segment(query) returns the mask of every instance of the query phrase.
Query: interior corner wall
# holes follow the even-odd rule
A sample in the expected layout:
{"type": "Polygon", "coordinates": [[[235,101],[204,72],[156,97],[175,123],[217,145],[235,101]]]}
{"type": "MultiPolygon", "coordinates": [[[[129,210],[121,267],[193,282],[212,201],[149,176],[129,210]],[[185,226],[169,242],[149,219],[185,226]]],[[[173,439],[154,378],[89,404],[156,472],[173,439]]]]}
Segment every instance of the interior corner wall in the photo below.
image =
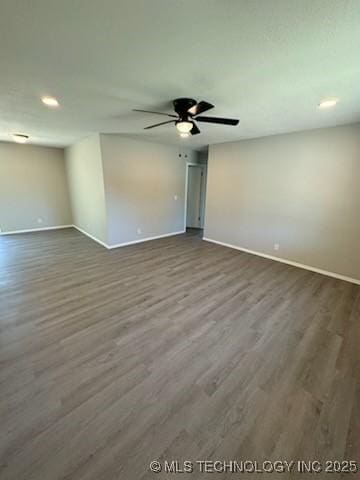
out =
{"type": "Polygon", "coordinates": [[[198,160],[200,164],[207,164],[208,158],[208,148],[205,150],[201,150],[199,153],[199,155],[198,160]]]}
{"type": "Polygon", "coordinates": [[[103,170],[102,160],[100,146],[100,135],[96,134],[73,145],[65,150],[67,175],[70,195],[73,220],[74,225],[96,239],[106,244],[107,242],[107,226],[104,185],[103,170]]]}
{"type": "Polygon", "coordinates": [[[0,142],[0,228],[3,233],[63,226],[72,224],[70,205],[66,180],[64,153],[63,149],[31,145],[22,145],[4,142],[0,142]]]}
{"type": "Polygon", "coordinates": [[[184,228],[185,181],[186,162],[197,162],[197,152],[189,149],[140,141],[114,134],[100,134],[103,165],[108,229],[108,244],[112,246],[135,242],[157,237],[183,232],[184,228]]]}
{"type": "Polygon", "coordinates": [[[273,256],[355,279],[360,280],[360,124],[288,134],[210,146],[209,152],[205,231],[205,237],[237,247],[273,256]],[[279,250],[274,252],[274,244],[279,244],[279,250]]]}

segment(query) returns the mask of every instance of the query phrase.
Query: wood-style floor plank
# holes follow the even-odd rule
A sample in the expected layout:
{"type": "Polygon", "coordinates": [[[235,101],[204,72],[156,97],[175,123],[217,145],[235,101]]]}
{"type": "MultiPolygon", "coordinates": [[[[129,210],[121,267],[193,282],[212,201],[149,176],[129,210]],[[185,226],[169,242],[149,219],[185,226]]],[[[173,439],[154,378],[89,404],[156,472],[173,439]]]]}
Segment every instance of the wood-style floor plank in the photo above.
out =
{"type": "MultiPolygon", "coordinates": [[[[154,474],[149,471],[149,461],[220,460],[359,460],[360,440],[360,287],[338,280],[205,242],[192,233],[108,251],[73,229],[0,237],[0,479],[6,480],[141,480],[173,478],[175,474],[154,474]]],[[[179,478],[239,478],[229,473],[207,475],[194,471],[179,478]]],[[[265,478],[264,473],[240,478],[265,478]]],[[[339,478],[339,475],[322,474],[321,478],[339,478]]]]}

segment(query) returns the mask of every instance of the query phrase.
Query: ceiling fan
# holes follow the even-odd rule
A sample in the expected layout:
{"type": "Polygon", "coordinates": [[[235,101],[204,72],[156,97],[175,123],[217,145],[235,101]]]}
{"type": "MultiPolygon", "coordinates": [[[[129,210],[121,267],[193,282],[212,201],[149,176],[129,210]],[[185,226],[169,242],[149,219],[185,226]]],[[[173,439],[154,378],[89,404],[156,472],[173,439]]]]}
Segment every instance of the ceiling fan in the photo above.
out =
{"type": "Polygon", "coordinates": [[[196,135],[201,133],[194,120],[201,122],[229,125],[237,126],[240,121],[237,119],[222,118],[216,117],[202,116],[201,114],[215,107],[213,105],[205,101],[196,102],[196,100],[189,98],[178,98],[173,101],[174,109],[177,115],[159,112],[135,109],[132,111],[162,115],[174,118],[174,120],[170,120],[145,127],[144,129],[150,129],[167,124],[174,123],[181,136],[186,137],[190,135],[196,135]]]}

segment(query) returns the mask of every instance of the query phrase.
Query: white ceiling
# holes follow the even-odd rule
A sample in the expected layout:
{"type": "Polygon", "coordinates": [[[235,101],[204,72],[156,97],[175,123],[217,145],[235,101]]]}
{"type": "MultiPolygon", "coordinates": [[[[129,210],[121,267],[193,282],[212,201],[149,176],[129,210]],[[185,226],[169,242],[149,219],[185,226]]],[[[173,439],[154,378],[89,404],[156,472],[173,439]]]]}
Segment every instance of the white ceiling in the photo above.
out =
{"type": "Polygon", "coordinates": [[[17,131],[31,134],[33,143],[58,146],[64,146],[95,132],[119,133],[170,144],[185,144],[199,149],[207,144],[360,121],[360,0],[31,0],[1,0],[0,21],[0,139],[9,141],[9,132],[17,131]],[[165,117],[131,112],[132,108],[138,108],[171,112],[171,100],[182,95],[207,100],[217,106],[208,115],[240,117],[239,127],[199,124],[203,134],[187,139],[180,139],[172,125],[148,131],[143,130],[144,126],[163,121],[165,117]],[[62,104],[59,110],[47,109],[38,99],[43,94],[55,95],[62,104]],[[316,107],[321,99],[334,96],[341,100],[334,109],[322,111],[316,107]]]}

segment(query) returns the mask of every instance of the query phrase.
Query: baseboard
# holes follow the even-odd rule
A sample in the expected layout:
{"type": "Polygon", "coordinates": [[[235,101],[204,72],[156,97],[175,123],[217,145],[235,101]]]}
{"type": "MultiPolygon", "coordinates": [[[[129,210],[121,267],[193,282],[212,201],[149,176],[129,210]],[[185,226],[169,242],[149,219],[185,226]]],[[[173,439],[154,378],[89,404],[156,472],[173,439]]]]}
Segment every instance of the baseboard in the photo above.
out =
{"type": "Polygon", "coordinates": [[[151,237],[149,237],[137,240],[111,245],[110,245],[100,240],[79,227],[75,225],[71,225],[77,230],[90,238],[95,241],[109,250],[115,249],[116,248],[123,247],[144,242],[158,239],[172,236],[185,233],[185,230],[178,231],[151,237]]]}
{"type": "Polygon", "coordinates": [[[76,229],[81,233],[87,236],[88,237],[101,245],[106,248],[109,249],[109,246],[104,242],[92,235],[76,225],[72,225],[72,227],[76,229]]]}
{"type": "Polygon", "coordinates": [[[45,227],[32,229],[28,229],[11,231],[1,232],[0,235],[9,235],[27,233],[37,232],[44,231],[62,229],[68,228],[72,228],[74,226],[72,225],[59,225],[61,226],[45,227]]]}
{"type": "Polygon", "coordinates": [[[293,266],[307,270],[327,276],[342,280],[359,285],[360,285],[360,280],[339,274],[303,264],[278,257],[270,255],[260,252],[251,250],[234,245],[215,240],[203,236],[203,240],[226,247],[234,249],[275,261],[293,266]]]}
{"type": "Polygon", "coordinates": [[[112,249],[131,245],[145,242],[149,241],[163,238],[177,235],[185,233],[186,230],[180,230],[182,231],[178,231],[160,235],[141,239],[128,242],[121,243],[107,246],[108,249],[112,249]]]}

